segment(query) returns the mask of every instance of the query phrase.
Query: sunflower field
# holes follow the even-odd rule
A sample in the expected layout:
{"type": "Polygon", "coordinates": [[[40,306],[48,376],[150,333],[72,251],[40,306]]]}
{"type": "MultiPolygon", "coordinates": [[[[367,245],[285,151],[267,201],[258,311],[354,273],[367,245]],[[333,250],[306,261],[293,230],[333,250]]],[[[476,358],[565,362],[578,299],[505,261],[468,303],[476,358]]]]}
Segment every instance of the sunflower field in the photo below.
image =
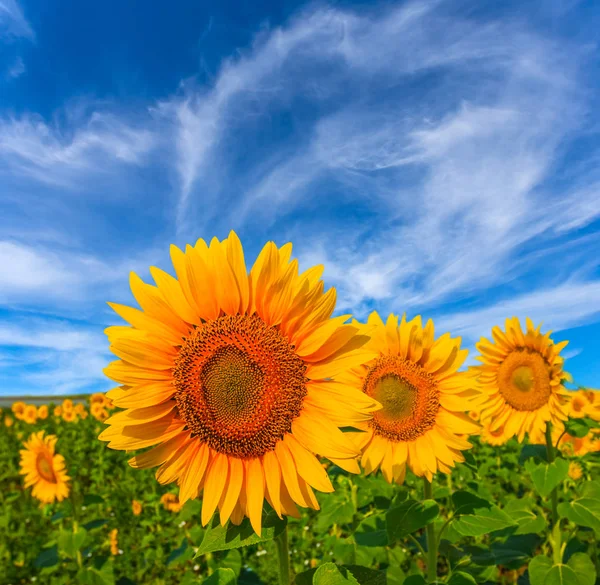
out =
{"type": "Polygon", "coordinates": [[[336,290],[324,290],[321,265],[300,273],[290,245],[267,243],[248,272],[240,239],[231,231],[229,238],[171,249],[175,277],[152,266],[153,286],[131,274],[131,289],[140,308],[109,304],[125,323],[105,329],[115,359],[104,372],[117,385],[107,393],[39,405],[18,400],[0,412],[0,583],[80,584],[335,585],[472,585],[476,584],[589,585],[599,584],[600,476],[600,390],[566,388],[571,380],[560,352],[565,348],[528,319],[508,318],[477,344],[477,366],[464,367],[468,352],[451,332],[437,331],[431,319],[372,313],[364,323],[347,314],[334,317],[336,290]]]}

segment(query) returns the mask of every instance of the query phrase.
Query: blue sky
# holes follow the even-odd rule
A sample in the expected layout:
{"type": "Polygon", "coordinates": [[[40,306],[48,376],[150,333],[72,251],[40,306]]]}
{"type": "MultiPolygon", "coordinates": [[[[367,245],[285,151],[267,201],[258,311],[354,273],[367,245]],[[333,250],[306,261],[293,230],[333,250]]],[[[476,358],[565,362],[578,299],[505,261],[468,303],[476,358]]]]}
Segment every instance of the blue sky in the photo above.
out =
{"type": "Polygon", "coordinates": [[[437,330],[460,334],[468,347],[507,316],[529,316],[555,332],[555,340],[569,339],[567,367],[579,384],[600,387],[600,72],[596,31],[600,29],[600,4],[576,1],[351,3],[227,2],[217,8],[201,2],[101,2],[0,0],[0,394],[67,393],[110,389],[101,371],[111,358],[102,329],[119,321],[105,301],[132,303],[127,280],[131,269],[148,281],[151,264],[170,271],[168,245],[226,236],[232,227],[239,233],[251,262],[266,241],[291,242],[302,266],[324,262],[326,284],[338,288],[338,312],[351,310],[362,319],[372,310],[433,316],[437,330]]]}

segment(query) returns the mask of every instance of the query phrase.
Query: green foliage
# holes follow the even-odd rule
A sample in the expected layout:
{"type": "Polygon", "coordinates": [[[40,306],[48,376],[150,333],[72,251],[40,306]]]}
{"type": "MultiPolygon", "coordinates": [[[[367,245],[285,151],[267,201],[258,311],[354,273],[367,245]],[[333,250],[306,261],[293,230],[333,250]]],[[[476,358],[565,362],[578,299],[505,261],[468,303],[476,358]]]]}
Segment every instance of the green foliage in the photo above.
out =
{"type": "Polygon", "coordinates": [[[600,481],[591,481],[585,483],[582,487],[581,492],[581,496],[570,501],[559,504],[558,508],[559,514],[563,517],[567,518],[572,522],[580,526],[592,528],[600,536],[600,481]]]}
{"type": "Polygon", "coordinates": [[[387,529],[389,542],[393,543],[409,535],[416,531],[425,527],[436,519],[439,513],[439,506],[434,500],[425,500],[421,502],[412,499],[408,499],[393,507],[389,510],[386,516],[387,529]]]}
{"type": "Polygon", "coordinates": [[[542,463],[536,464],[529,459],[525,464],[525,468],[530,475],[537,492],[544,498],[548,497],[554,488],[558,486],[568,475],[569,463],[565,459],[559,458],[551,463],[542,463]]]}
{"type": "Polygon", "coordinates": [[[593,453],[577,459],[585,472],[582,481],[565,480],[568,461],[560,458],[548,465],[544,446],[520,446],[515,440],[498,449],[474,441],[467,465],[458,465],[449,478],[439,473],[433,483],[433,499],[423,500],[423,481],[409,472],[404,486],[389,485],[380,474],[355,476],[331,465],[328,470],[336,491],[317,495],[321,511],[301,509],[301,517],[282,520],[267,506],[263,515],[263,534],[255,535],[247,519],[239,526],[221,527],[216,516],[204,528],[200,521],[202,500],[188,501],[180,511],[168,511],[160,502],[161,494],[177,491],[175,487],[158,485],[153,470],[134,470],[127,465],[127,458],[96,439],[102,425],[91,418],[72,425],[49,419],[43,423],[46,431],[58,435],[57,451],[63,455],[75,489],[66,501],[41,507],[24,488],[17,470],[21,440],[16,434],[40,429],[17,421],[12,429],[0,429],[0,563],[6,583],[36,582],[51,585],[71,583],[111,585],[194,585],[208,581],[210,585],[277,585],[278,567],[274,538],[288,525],[291,569],[297,585],[432,585],[426,578],[427,553],[426,530],[431,526],[440,540],[437,585],[553,585],[596,585],[596,542],[600,534],[600,481],[597,474],[599,461],[593,453]],[[550,492],[558,484],[558,505],[563,536],[561,562],[554,562],[553,540],[548,529],[551,514],[550,492]],[[135,499],[142,503],[142,515],[134,516],[130,503],[135,499]],[[109,534],[117,528],[117,551],[111,550],[109,534]]]}
{"type": "Polygon", "coordinates": [[[287,524],[287,518],[280,519],[272,509],[267,508],[263,511],[261,536],[257,535],[254,531],[248,518],[245,518],[239,526],[229,523],[224,527],[220,525],[218,514],[214,516],[212,521],[196,554],[197,556],[212,552],[233,549],[247,546],[271,540],[283,532],[287,524]]]}
{"type": "Polygon", "coordinates": [[[538,556],[533,559],[529,565],[529,579],[531,585],[594,585],[596,581],[596,570],[593,563],[588,555],[581,553],[575,553],[566,564],[553,564],[549,558],[544,556],[538,556]]]}

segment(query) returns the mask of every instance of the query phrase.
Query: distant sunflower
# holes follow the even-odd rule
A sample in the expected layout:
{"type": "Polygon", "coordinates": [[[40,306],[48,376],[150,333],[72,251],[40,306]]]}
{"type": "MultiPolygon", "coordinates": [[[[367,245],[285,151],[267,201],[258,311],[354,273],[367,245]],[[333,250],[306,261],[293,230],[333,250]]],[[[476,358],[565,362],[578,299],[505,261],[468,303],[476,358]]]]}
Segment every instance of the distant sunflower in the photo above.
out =
{"type": "Polygon", "coordinates": [[[470,398],[476,396],[471,379],[457,371],[467,357],[468,350],[460,350],[461,338],[452,338],[446,333],[434,341],[434,325],[432,319],[423,327],[420,315],[407,322],[404,315],[399,325],[397,316],[390,315],[385,325],[377,313],[373,312],[361,329],[373,336],[365,347],[377,353],[374,358],[335,377],[336,381],[354,387],[382,404],[383,409],[375,413],[372,420],[362,425],[366,432],[352,434],[362,450],[361,464],[368,475],[380,468],[387,481],[401,483],[404,479],[407,465],[416,475],[430,479],[438,471],[448,473],[455,463],[465,461],[461,451],[471,448],[472,444],[457,435],[478,434],[479,426],[464,412],[470,410],[470,398]]]}
{"type": "Polygon", "coordinates": [[[96,402],[91,405],[90,412],[95,419],[102,421],[106,420],[108,417],[108,413],[104,407],[102,403],[96,402]]]}
{"type": "Polygon", "coordinates": [[[7,428],[13,426],[14,422],[14,420],[10,415],[9,417],[8,415],[4,417],[4,423],[7,428]]]}
{"type": "Polygon", "coordinates": [[[13,413],[18,420],[22,419],[26,406],[27,405],[23,402],[19,401],[14,403],[13,404],[11,408],[13,413]]]}
{"type": "Polygon", "coordinates": [[[141,514],[142,510],[142,504],[137,500],[133,500],[132,503],[132,510],[133,514],[137,516],[141,514]]]}
{"type": "Polygon", "coordinates": [[[573,436],[567,433],[562,434],[558,446],[561,451],[562,452],[567,455],[581,457],[589,453],[600,451],[600,439],[594,434],[591,432],[583,437],[579,437],[573,436]]]}
{"type": "Polygon", "coordinates": [[[55,417],[60,417],[62,414],[62,407],[59,405],[54,408],[53,413],[55,417]]]}
{"type": "Polygon", "coordinates": [[[571,479],[575,481],[579,480],[583,476],[583,472],[582,468],[580,464],[576,462],[569,462],[568,474],[571,479]]]}
{"type": "Polygon", "coordinates": [[[118,530],[117,528],[110,530],[109,537],[109,541],[110,545],[111,553],[113,556],[119,554],[118,541],[118,530]]]}
{"type": "Polygon", "coordinates": [[[33,405],[27,405],[24,410],[22,417],[23,421],[29,424],[34,424],[37,420],[37,408],[33,405]]]}
{"type": "Polygon", "coordinates": [[[581,390],[571,393],[571,399],[569,405],[568,413],[570,418],[584,418],[587,414],[588,409],[591,405],[586,392],[581,390]]]}
{"type": "Polygon", "coordinates": [[[73,411],[75,410],[65,410],[63,409],[62,415],[62,419],[66,422],[76,422],[77,420],[77,414],[73,411]]]}
{"type": "Polygon", "coordinates": [[[90,397],[90,403],[92,404],[96,403],[103,404],[104,402],[104,394],[102,393],[93,393],[90,397]]]}
{"type": "Polygon", "coordinates": [[[503,427],[493,430],[491,430],[489,422],[481,428],[481,440],[482,442],[492,446],[499,446],[505,444],[507,441],[504,435],[504,431],[503,427]]]}
{"type": "Polygon", "coordinates": [[[176,494],[172,493],[166,493],[161,496],[160,501],[164,508],[169,511],[173,512],[177,512],[181,510],[181,505],[178,498],[176,494]]]}
{"type": "Polygon", "coordinates": [[[180,485],[179,499],[182,504],[203,491],[201,522],[206,525],[218,507],[221,523],[239,524],[246,515],[259,535],[264,498],[279,515],[298,515],[296,505],[319,508],[312,487],[328,493],[334,489],[315,452],[348,470],[359,472],[355,459],[358,452],[351,439],[338,428],[368,420],[379,405],[356,390],[325,381],[349,367],[359,364],[372,354],[361,348],[367,339],[355,326],[343,324],[349,316],[331,318],[336,296],[334,288],[325,292],[319,266],[298,275],[298,260],[290,261],[291,243],[279,248],[272,242],[266,244],[248,275],[241,243],[233,231],[223,242],[213,238],[209,246],[201,239],[183,252],[173,245],[170,252],[178,279],[154,267],[150,269],[158,287],[145,284],[132,273],[131,289],[143,311],[116,304],[109,305],[134,327],[110,327],[106,330],[113,352],[120,358],[105,369],[106,376],[124,385],[107,393],[116,407],[127,408],[105,421],[111,426],[99,436],[115,449],[130,450],[159,445],[129,460],[135,468],[161,466],[156,477],[163,484],[175,481],[180,485]]]}
{"type": "Polygon", "coordinates": [[[63,412],[66,411],[71,411],[75,408],[71,399],[64,399],[62,403],[62,408],[63,412]]]}
{"type": "Polygon", "coordinates": [[[550,332],[541,335],[540,326],[536,329],[530,319],[526,320],[527,328],[523,333],[518,318],[506,319],[506,333],[496,326],[492,330],[493,342],[483,338],[476,346],[481,353],[477,359],[484,363],[471,368],[478,378],[484,401],[481,405],[481,420],[483,424],[489,422],[491,431],[503,427],[506,440],[515,435],[521,442],[526,434],[541,435],[548,421],[558,425],[568,418],[568,405],[570,393],[562,386],[563,381],[569,379],[569,375],[563,371],[564,358],[559,355],[568,342],[556,344],[550,339],[550,332]]]}
{"type": "Polygon", "coordinates": [[[51,503],[56,500],[61,501],[68,496],[69,492],[68,482],[69,478],[66,472],[64,458],[60,455],[55,453],[55,445],[58,437],[52,435],[44,436],[44,431],[32,434],[24,444],[25,449],[20,451],[20,474],[25,475],[25,488],[33,486],[32,495],[43,503],[51,503]]]}
{"type": "Polygon", "coordinates": [[[48,406],[46,405],[41,405],[37,410],[37,417],[42,420],[43,420],[47,419],[48,415],[48,406]]]}

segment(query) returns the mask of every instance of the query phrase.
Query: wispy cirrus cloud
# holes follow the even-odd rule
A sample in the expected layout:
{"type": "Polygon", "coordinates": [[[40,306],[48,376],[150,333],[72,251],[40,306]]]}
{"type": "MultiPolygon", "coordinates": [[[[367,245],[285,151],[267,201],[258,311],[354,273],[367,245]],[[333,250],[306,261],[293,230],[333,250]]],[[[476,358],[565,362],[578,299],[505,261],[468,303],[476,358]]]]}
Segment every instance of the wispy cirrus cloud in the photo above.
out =
{"type": "Polygon", "coordinates": [[[77,109],[66,112],[66,120],[49,124],[40,117],[33,115],[0,118],[0,173],[15,175],[51,185],[70,186],[84,176],[88,177],[105,173],[109,164],[111,168],[116,164],[139,165],[156,144],[156,138],[152,129],[133,125],[112,113],[93,109],[90,113],[77,109]]]}
{"type": "Polygon", "coordinates": [[[16,0],[0,0],[0,38],[14,38],[23,37],[30,40],[35,40],[35,34],[30,24],[26,18],[21,7],[16,0]]]}

